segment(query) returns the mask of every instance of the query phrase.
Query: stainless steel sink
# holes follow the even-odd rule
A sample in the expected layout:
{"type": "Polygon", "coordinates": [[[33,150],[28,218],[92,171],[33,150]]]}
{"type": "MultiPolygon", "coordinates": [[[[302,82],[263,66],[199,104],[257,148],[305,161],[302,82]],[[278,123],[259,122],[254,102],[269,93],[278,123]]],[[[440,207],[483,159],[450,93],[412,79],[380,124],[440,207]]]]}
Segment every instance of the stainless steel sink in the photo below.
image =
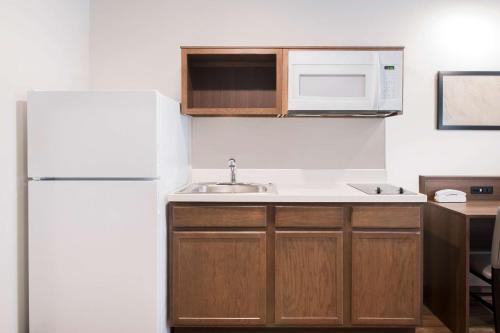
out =
{"type": "Polygon", "coordinates": [[[178,192],[178,193],[183,194],[202,194],[215,193],[213,194],[222,193],[275,193],[276,191],[274,184],[245,183],[195,183],[190,185],[178,192]]]}

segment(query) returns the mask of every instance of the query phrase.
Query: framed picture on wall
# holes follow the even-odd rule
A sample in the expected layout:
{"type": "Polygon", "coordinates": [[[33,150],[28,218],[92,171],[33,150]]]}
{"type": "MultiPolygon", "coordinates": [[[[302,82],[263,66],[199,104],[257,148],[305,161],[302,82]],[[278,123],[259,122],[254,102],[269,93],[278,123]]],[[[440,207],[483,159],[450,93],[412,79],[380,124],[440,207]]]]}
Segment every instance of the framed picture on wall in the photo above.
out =
{"type": "Polygon", "coordinates": [[[500,130],[500,72],[494,71],[485,72],[475,71],[456,71],[452,72],[438,72],[438,120],[437,118],[438,129],[447,130],[500,130]]]}

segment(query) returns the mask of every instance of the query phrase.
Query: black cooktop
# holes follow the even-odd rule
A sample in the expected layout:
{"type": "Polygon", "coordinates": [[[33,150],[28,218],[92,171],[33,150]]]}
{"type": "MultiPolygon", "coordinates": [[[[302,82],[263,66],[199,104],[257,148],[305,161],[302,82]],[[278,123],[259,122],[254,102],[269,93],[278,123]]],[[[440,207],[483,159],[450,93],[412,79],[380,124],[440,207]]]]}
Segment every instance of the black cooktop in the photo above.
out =
{"type": "Polygon", "coordinates": [[[372,195],[416,195],[417,193],[409,191],[403,188],[388,184],[383,184],[371,183],[369,184],[347,184],[350,186],[367,194],[372,195]]]}

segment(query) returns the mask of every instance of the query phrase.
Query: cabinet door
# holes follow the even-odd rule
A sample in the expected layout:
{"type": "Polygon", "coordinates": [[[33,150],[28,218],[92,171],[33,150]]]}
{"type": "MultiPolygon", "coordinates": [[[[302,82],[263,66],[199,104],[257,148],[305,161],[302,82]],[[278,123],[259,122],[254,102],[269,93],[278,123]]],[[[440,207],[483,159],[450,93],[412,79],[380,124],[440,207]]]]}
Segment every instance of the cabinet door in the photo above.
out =
{"type": "Polygon", "coordinates": [[[275,319],[277,324],[318,325],[334,325],[342,323],[343,305],[342,284],[343,278],[342,231],[334,231],[312,232],[276,231],[275,259],[276,273],[276,292],[275,319]]]}
{"type": "Polygon", "coordinates": [[[252,325],[265,324],[266,318],[266,236],[265,232],[174,232],[173,241],[172,304],[172,319],[174,325],[218,326],[248,324],[252,325]]]}
{"type": "Polygon", "coordinates": [[[352,237],[352,323],[371,326],[382,325],[415,325],[420,323],[421,285],[421,244],[419,232],[355,232],[352,237]]]}

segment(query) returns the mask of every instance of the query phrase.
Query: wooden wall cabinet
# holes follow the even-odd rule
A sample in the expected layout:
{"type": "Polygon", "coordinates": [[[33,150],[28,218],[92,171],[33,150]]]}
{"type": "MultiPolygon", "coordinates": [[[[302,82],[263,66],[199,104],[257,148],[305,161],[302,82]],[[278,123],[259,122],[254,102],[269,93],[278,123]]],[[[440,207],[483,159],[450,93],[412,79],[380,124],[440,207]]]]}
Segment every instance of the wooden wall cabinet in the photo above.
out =
{"type": "Polygon", "coordinates": [[[321,327],[416,327],[421,320],[422,267],[421,204],[251,204],[169,203],[169,321],[172,327],[260,326],[268,328],[278,326],[321,327]],[[241,209],[241,220],[236,212],[241,209]]]}
{"type": "Polygon", "coordinates": [[[188,115],[211,116],[276,116],[281,114],[282,88],[282,49],[265,48],[261,49],[241,48],[182,48],[181,76],[182,74],[182,112],[188,115]]]}

